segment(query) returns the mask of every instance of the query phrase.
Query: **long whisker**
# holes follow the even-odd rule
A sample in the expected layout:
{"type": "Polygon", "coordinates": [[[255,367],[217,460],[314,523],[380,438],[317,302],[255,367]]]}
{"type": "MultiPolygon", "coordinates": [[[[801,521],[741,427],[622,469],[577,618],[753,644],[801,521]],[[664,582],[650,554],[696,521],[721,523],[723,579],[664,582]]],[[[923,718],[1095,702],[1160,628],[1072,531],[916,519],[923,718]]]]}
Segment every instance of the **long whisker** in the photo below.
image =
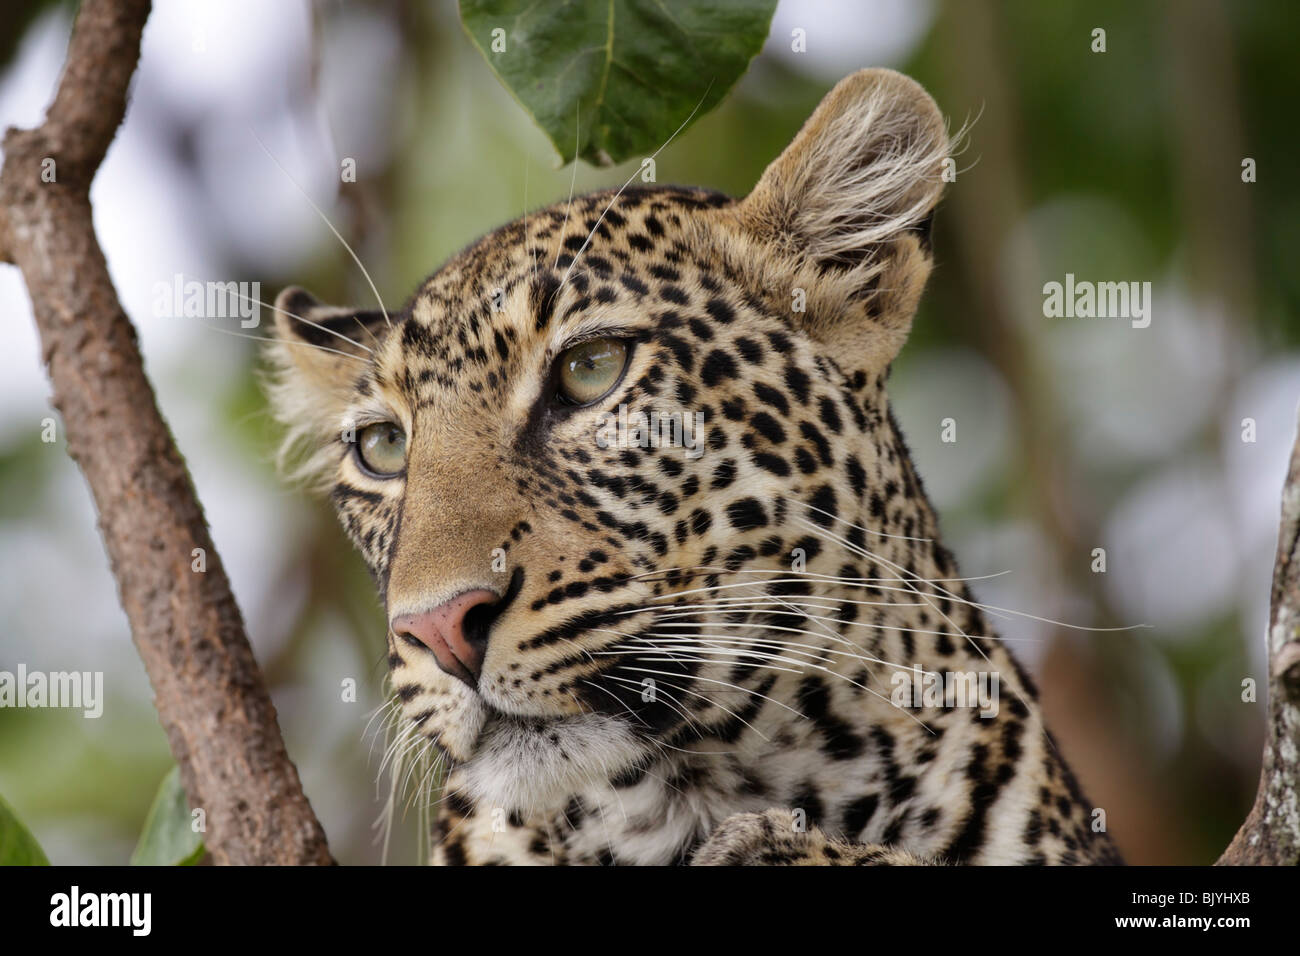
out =
{"type": "MultiPolygon", "coordinates": [[[[638,168],[619,190],[607,205],[588,234],[582,245],[574,256],[560,283],[561,289],[566,284],[570,274],[585,250],[610,209],[629,185],[642,171],[638,168]]],[[[648,159],[654,160],[692,120],[707,98],[713,84],[712,79],[700,100],[685,120],[648,159]]]]}
{"type": "MultiPolygon", "coordinates": [[[[235,292],[231,294],[243,300],[256,303],[261,306],[289,317],[341,339],[356,347],[373,354],[373,350],[337,331],[309,320],[301,316],[257,299],[235,292]]],[[[365,329],[364,325],[360,326],[365,329]]]]}
{"type": "MultiPolygon", "coordinates": [[[[780,701],[751,689],[745,688],[730,682],[697,676],[692,676],[692,680],[701,681],[717,684],[737,691],[742,693],[761,698],[777,705],[798,717],[805,719],[805,715],[797,711],[780,701]]],[[[678,678],[683,675],[680,674],[630,666],[626,666],[627,670],[678,678]]]]}
{"type": "MultiPolygon", "coordinates": [[[[872,695],[889,704],[930,733],[934,733],[933,729],[929,727],[924,722],[889,698],[870,687],[860,683],[845,675],[825,666],[809,662],[791,662],[798,665],[798,669],[793,670],[794,673],[803,673],[806,668],[819,671],[828,676],[839,679],[872,695]]],[[[791,668],[775,666],[769,662],[763,665],[764,670],[791,671],[791,668]]],[[[922,672],[918,667],[893,664],[897,668],[918,674],[922,672]]],[[[750,656],[761,660],[766,658],[759,652],[750,652],[750,656]]],[[[706,645],[695,649],[700,653],[711,653],[706,645]]],[[[643,671],[646,669],[624,665],[626,670],[633,671],[643,671]]],[[[707,658],[697,661],[701,663],[717,663],[712,658],[707,658]]],[[[773,660],[789,661],[776,655],[770,655],[773,660]]],[[[693,680],[710,680],[695,675],[693,680]]],[[[733,684],[729,686],[745,691],[733,684]]],[[[802,718],[806,716],[792,711],[802,718]]],[[[630,649],[627,653],[633,653],[630,649]]]]}
{"type": "Polygon", "coordinates": [[[527,153],[525,151],[525,173],[523,189],[523,222],[525,235],[524,248],[532,262],[532,277],[535,283],[537,274],[537,258],[532,249],[531,232],[528,214],[528,193],[530,170],[527,153]]]}
{"type": "MultiPolygon", "coordinates": [[[[575,104],[575,147],[574,158],[572,162],[572,170],[570,190],[566,207],[565,218],[558,236],[563,237],[567,229],[575,189],[578,164],[578,150],[580,146],[580,112],[579,105],[575,104]]],[[[559,259],[563,248],[562,242],[557,248],[555,259],[551,269],[557,268],[559,259]]]]}
{"type": "MultiPolygon", "coordinates": [[[[710,705],[716,707],[738,720],[766,741],[771,739],[735,712],[704,695],[672,683],[672,689],[701,699],[710,705]]],[[[639,681],[611,674],[606,676],[610,679],[634,686],[642,686],[639,681]]],[[[736,751],[689,751],[693,753],[703,753],[713,755],[732,754],[736,751]]],[[[695,719],[687,713],[686,718],[688,722],[707,733],[706,729],[695,719]]],[[[656,694],[661,685],[656,683],[656,694]]]]}
{"type": "MultiPolygon", "coordinates": [[[[698,726],[697,722],[693,717],[676,699],[665,691],[663,696],[669,701],[669,706],[689,724],[698,726]]],[[[615,675],[607,675],[610,679],[640,687],[642,683],[626,678],[621,678],[615,675]]],[[[590,680],[584,679],[583,682],[591,686],[596,687],[618,700],[617,696],[611,691],[590,680]]],[[[656,693],[660,690],[656,684],[656,693]]],[[[631,712],[624,703],[623,706],[631,712]]]]}
{"type": "Polygon", "coordinates": [[[387,325],[391,328],[392,324],[378,291],[368,272],[353,249],[345,240],[326,215],[303,188],[285,168],[251,127],[248,129],[260,146],[308,202],[347,251],[361,271],[378,303],[387,325]]]}
{"type": "MultiPolygon", "coordinates": [[[[886,623],[876,623],[860,621],[845,621],[830,617],[810,614],[798,610],[776,611],[762,607],[753,609],[769,616],[776,615],[797,617],[824,623],[877,630],[895,631],[923,635],[957,637],[962,635],[947,631],[910,627],[886,623]]],[[[733,623],[719,622],[691,624],[687,619],[692,616],[692,611],[685,610],[666,615],[655,615],[655,621],[681,621],[669,626],[680,627],[703,627],[707,626],[749,628],[757,626],[749,623],[733,623]]],[[[714,614],[732,614],[744,608],[729,607],[722,609],[702,609],[701,613],[714,614]]],[[[970,635],[978,639],[1000,641],[1006,640],[998,635],[970,635]]],[[[775,625],[759,625],[765,630],[791,630],[775,625]]],[[[837,635],[827,635],[842,641],[837,635]]]]}
{"type": "Polygon", "coordinates": [[[893,535],[852,524],[835,513],[827,511],[797,499],[793,499],[794,503],[814,512],[839,521],[865,533],[878,537],[922,543],[930,543],[933,539],[901,535],[893,535]]]}
{"type": "Polygon", "coordinates": [[[201,322],[204,328],[229,335],[253,340],[284,344],[292,346],[307,347],[339,355],[365,366],[368,362],[357,356],[340,350],[298,340],[280,339],[243,333],[201,322]]]}
{"type": "MultiPolygon", "coordinates": [[[[1113,633],[1154,627],[1144,623],[1117,627],[1096,627],[1077,625],[1038,616],[1025,612],[984,604],[938,586],[940,582],[976,580],[981,578],[937,579],[924,578],[891,562],[872,551],[855,546],[845,538],[827,532],[824,528],[805,522],[805,527],[811,528],[820,535],[841,545],[857,554],[896,568],[908,575],[910,579],[920,583],[936,585],[935,589],[951,601],[971,606],[991,613],[1013,616],[1036,621],[1058,627],[1081,631],[1099,633],[1113,633]]],[[[854,528],[860,527],[844,521],[854,528]]],[[[895,580],[906,581],[901,576],[895,580]]]]}
{"type": "MultiPolygon", "coordinates": [[[[816,654],[830,654],[904,670],[919,671],[916,665],[895,663],[868,655],[814,645],[736,636],[706,634],[694,637],[661,631],[649,632],[648,636],[669,637],[688,643],[703,638],[719,642],[743,644],[754,646],[770,646],[789,649],[791,653],[816,654]]],[[[828,637],[856,648],[856,646],[835,635],[823,635],[802,629],[788,628],[779,629],[812,637],[828,637]]],[[[674,625],[674,627],[753,627],[745,624],[728,625],[715,622],[695,625],[674,625]]]]}
{"type": "MultiPolygon", "coordinates": [[[[896,580],[896,578],[851,578],[809,571],[798,571],[786,568],[739,568],[734,570],[715,565],[696,565],[666,569],[658,569],[628,576],[628,580],[636,580],[640,582],[653,582],[670,579],[674,575],[680,576],[698,573],[709,573],[734,575],[749,574],[790,574],[828,583],[858,583],[881,580],[896,580]]],[[[1011,569],[990,574],[947,578],[918,578],[924,581],[944,583],[960,583],[987,580],[1011,574],[1011,569]]]]}
{"type": "MultiPolygon", "coordinates": [[[[898,574],[900,582],[911,585],[902,575],[909,574],[915,577],[914,573],[891,561],[857,546],[824,529],[820,529],[816,523],[802,519],[796,519],[814,532],[830,540],[836,540],[843,546],[854,552],[886,565],[898,574]]],[[[930,606],[931,610],[952,626],[992,669],[992,662],[983,648],[926,595],[916,590],[917,595],[930,606]]],[[[1028,710],[1032,710],[1029,702],[1025,700],[1016,684],[1012,683],[1012,690],[1022,705],[1028,710]]],[[[974,602],[965,601],[970,605],[974,602]]]]}

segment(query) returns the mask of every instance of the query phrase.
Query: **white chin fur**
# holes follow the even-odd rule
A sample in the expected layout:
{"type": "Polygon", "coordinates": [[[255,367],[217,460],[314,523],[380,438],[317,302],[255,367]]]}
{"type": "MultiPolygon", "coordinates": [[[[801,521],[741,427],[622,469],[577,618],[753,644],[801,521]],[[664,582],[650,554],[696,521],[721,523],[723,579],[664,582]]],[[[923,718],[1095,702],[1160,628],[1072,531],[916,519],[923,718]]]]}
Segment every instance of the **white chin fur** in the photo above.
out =
{"type": "Polygon", "coordinates": [[[491,720],[478,741],[473,758],[461,766],[472,803],[528,815],[562,808],[573,795],[605,780],[636,762],[642,752],[637,740],[623,721],[602,715],[584,714],[530,725],[526,719],[498,718],[491,720]]]}

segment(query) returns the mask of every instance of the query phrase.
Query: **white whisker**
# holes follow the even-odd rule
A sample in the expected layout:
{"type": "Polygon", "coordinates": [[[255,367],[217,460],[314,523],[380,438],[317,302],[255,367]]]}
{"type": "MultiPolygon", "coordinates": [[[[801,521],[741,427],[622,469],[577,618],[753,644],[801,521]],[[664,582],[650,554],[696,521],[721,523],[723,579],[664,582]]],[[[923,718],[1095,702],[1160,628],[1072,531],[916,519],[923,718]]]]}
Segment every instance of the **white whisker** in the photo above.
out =
{"type": "Polygon", "coordinates": [[[365,366],[367,361],[355,355],[339,350],[298,340],[278,339],[265,336],[261,336],[244,333],[200,322],[204,328],[237,337],[286,345],[313,348],[319,350],[336,354],[365,366]]]}
{"type": "Polygon", "coordinates": [[[251,127],[248,129],[260,146],[308,202],[351,256],[353,260],[361,271],[378,303],[387,325],[391,328],[392,324],[378,291],[368,272],[352,248],[341,235],[326,215],[303,188],[285,168],[251,127]]]}
{"type": "MultiPolygon", "coordinates": [[[[246,301],[253,302],[272,311],[289,317],[341,339],[356,347],[373,354],[373,350],[343,334],[293,313],[257,299],[243,295],[237,292],[228,293],[246,301]]],[[[373,333],[369,334],[374,338],[373,333]]]]}
{"type": "MultiPolygon", "coordinates": [[[[609,210],[635,178],[642,173],[639,167],[617,192],[604,209],[574,257],[560,283],[562,289],[567,282],[569,275],[589,244],[592,237],[600,226],[609,210]]],[[[700,100],[685,120],[648,159],[654,160],[692,120],[706,99],[713,84],[712,79],[700,100]]],[[[577,160],[575,154],[575,167],[577,160]]]]}

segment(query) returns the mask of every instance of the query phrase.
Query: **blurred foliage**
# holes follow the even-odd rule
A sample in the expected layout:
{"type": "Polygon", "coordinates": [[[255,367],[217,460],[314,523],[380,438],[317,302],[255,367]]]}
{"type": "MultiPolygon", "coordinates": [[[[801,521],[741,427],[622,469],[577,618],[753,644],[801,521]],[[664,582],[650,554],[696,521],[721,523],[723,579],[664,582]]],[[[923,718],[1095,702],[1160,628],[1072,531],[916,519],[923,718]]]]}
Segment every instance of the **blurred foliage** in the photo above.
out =
{"type": "Polygon", "coordinates": [[[14,810],[0,796],[0,866],[38,866],[49,865],[49,862],[37,841],[18,818],[14,810]]]}
{"type": "MultiPolygon", "coordinates": [[[[1103,628],[1135,623],[1135,610],[1087,559],[1140,489],[1200,467],[1231,488],[1235,466],[1222,445],[1261,369],[1300,350],[1300,192],[1291,171],[1300,132],[1289,123],[1300,78],[1293,46],[1300,10],[1282,0],[1055,3],[940,2],[917,43],[891,64],[922,81],[957,127],[972,118],[958,178],[935,221],[936,269],[891,384],[928,487],[940,494],[945,534],[971,575],[1014,566],[1013,600],[1033,614],[1103,628]],[[1223,327],[1180,366],[1172,353],[1137,354],[1140,339],[1081,334],[1032,313],[1042,281],[1069,268],[1079,275],[1153,279],[1217,316],[1223,327]],[[1207,393],[1187,428],[1150,456],[1089,453],[1081,436],[1096,429],[1067,373],[1089,357],[1115,376],[1091,383],[1092,403],[1117,421],[1187,408],[1198,387],[1207,393]],[[982,472],[938,444],[926,414],[956,404],[999,452],[982,472]],[[1130,406],[1115,389],[1145,378],[1151,389],[1130,406]],[[935,372],[945,361],[970,372],[970,384],[935,372]],[[1240,181],[1243,157],[1258,161],[1258,183],[1240,181]],[[1107,29],[1107,53],[1090,52],[1095,27],[1107,29]],[[1006,396],[1003,420],[992,421],[998,395],[1006,396]]],[[[472,238],[570,192],[621,185],[638,167],[555,169],[552,147],[462,33],[453,3],[318,4],[316,48],[277,42],[276,56],[291,59],[302,88],[265,97],[267,115],[317,101],[325,81],[358,65],[321,52],[377,30],[393,38],[387,83],[364,110],[326,114],[329,136],[304,147],[323,168],[360,154],[360,176],[324,206],[393,305],[472,238]],[[384,135],[361,141],[361,118],[384,135]]],[[[1234,599],[1195,616],[1140,632],[1081,632],[1038,622],[1025,642],[1055,736],[1131,862],[1210,863],[1249,809],[1258,772],[1263,705],[1241,702],[1241,678],[1258,677],[1271,541],[1235,539],[1203,560],[1243,583],[1234,599]]],[[[286,522],[293,560],[259,568],[274,598],[245,607],[289,745],[340,862],[377,861],[370,825],[380,812],[366,711],[381,704],[384,622],[373,587],[324,502],[308,502],[273,477],[276,436],[257,385],[254,343],[197,335],[188,362],[236,351],[245,361],[206,402],[222,451],[286,522]],[[339,679],[357,674],[364,701],[339,717],[339,679]]],[[[124,862],[171,757],[146,695],[121,690],[143,685],[123,618],[105,625],[121,661],[104,719],[91,723],[64,712],[0,711],[0,784],[58,859],[124,862]]],[[[835,81],[789,53],[789,36],[776,35],[731,94],[658,156],[659,180],[745,194],[835,81]]],[[[322,224],[295,262],[270,266],[222,223],[221,209],[253,214],[203,159],[201,129],[213,116],[138,93],[131,122],[148,122],[184,176],[188,222],[213,248],[210,275],[259,278],[267,290],[301,283],[329,301],[371,303],[368,285],[322,224]]],[[[30,518],[52,528],[64,526],[73,465],[50,455],[33,428],[0,446],[0,518],[7,530],[30,518]]],[[[42,4],[14,3],[0,34],[0,61],[11,63],[20,34],[42,4]]],[[[809,24],[809,59],[827,34],[862,32],[863,11],[809,24]]],[[[415,860],[414,811],[393,836],[391,861],[415,860]]],[[[280,176],[252,149],[240,173],[248,182],[280,176]]],[[[1202,601],[1198,587],[1173,585],[1168,600],[1202,601]]],[[[83,558],[89,573],[108,576],[99,553],[83,558]]],[[[48,581],[47,598],[66,601],[62,581],[48,581]]],[[[1231,528],[1239,524],[1228,501],[1216,504],[1231,528]]],[[[184,361],[154,379],[189,373],[184,361]]],[[[211,515],[214,490],[198,482],[211,515]]],[[[0,643],[0,669],[14,663],[0,643]]],[[[1194,345],[1202,327],[1185,320],[1194,345]]]]}

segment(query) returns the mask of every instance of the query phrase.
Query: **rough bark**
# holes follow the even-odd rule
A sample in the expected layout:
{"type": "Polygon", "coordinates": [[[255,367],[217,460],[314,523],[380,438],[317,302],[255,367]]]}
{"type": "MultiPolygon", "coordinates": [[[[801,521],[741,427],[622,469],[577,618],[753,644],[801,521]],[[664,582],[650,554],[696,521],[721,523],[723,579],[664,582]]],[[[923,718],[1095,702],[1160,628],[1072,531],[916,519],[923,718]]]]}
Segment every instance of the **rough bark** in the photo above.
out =
{"type": "Polygon", "coordinates": [[[1300,433],[1299,429],[1282,492],[1281,525],[1272,586],[1267,638],[1269,667],[1268,724],[1260,782],[1252,810],[1217,865],[1300,865],[1300,433]]]}
{"type": "Polygon", "coordinates": [[[20,267],[28,289],[53,390],[53,405],[61,413],[68,451],[87,478],[124,610],[156,695],[155,703],[192,806],[206,811],[206,846],[217,864],[331,864],[324,832],[309,804],[280,736],[275,709],[265,688],[186,466],[160,413],[139,352],[135,330],[119,302],[93,228],[88,188],[122,119],[150,5],[148,0],[85,0],[75,22],[60,87],[41,127],[7,131],[0,181],[0,258],[20,267]],[[191,570],[196,547],[206,555],[206,571],[191,570]],[[53,159],[55,182],[42,181],[46,159],[53,159]]]}

